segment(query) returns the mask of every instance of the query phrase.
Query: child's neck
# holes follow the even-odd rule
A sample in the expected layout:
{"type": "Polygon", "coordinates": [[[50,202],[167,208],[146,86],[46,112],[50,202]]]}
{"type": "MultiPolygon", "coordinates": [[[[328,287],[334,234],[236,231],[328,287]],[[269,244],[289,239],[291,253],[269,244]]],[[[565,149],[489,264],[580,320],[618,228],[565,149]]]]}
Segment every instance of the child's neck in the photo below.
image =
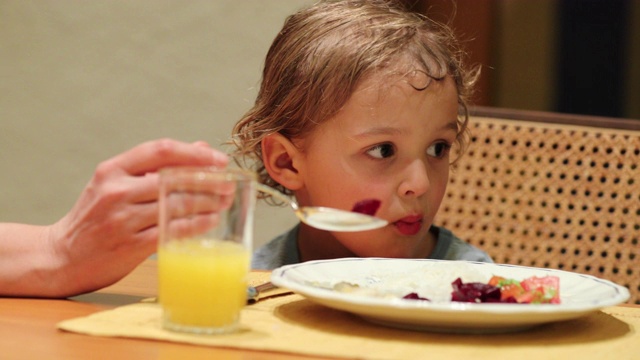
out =
{"type": "Polygon", "coordinates": [[[301,224],[298,233],[298,245],[300,261],[320,260],[329,259],[358,256],[345,247],[327,231],[320,230],[301,224]]]}
{"type": "MultiPolygon", "coordinates": [[[[320,260],[350,257],[360,257],[348,249],[329,232],[313,228],[300,223],[297,237],[300,262],[315,260],[320,260]]],[[[415,244],[415,246],[409,253],[396,255],[399,258],[428,258],[431,253],[435,250],[437,239],[437,235],[431,228],[421,241],[415,244]]]]}

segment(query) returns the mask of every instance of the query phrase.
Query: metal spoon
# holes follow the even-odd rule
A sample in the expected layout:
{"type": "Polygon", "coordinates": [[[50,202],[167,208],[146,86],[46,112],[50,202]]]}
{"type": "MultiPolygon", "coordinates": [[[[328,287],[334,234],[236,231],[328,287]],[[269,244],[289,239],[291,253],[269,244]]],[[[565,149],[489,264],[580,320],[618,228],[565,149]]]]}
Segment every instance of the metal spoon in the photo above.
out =
{"type": "Polygon", "coordinates": [[[383,227],[387,225],[387,221],[376,217],[357,212],[341,210],[333,208],[323,207],[299,207],[297,203],[277,190],[259,183],[256,190],[269,194],[290,205],[299,219],[303,222],[313,227],[324,230],[333,231],[351,232],[371,230],[383,227]]]}
{"type": "Polygon", "coordinates": [[[250,304],[256,303],[259,299],[259,296],[261,292],[265,292],[276,288],[275,284],[274,286],[269,280],[268,282],[255,286],[249,286],[247,289],[247,303],[250,304]]]}

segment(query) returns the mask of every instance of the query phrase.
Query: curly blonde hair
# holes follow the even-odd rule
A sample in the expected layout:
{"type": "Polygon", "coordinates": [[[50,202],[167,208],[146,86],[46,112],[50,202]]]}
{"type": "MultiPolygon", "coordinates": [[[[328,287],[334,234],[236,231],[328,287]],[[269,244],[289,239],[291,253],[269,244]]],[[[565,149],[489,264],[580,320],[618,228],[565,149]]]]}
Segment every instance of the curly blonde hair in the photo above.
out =
{"type": "Polygon", "coordinates": [[[447,26],[436,23],[421,15],[408,11],[398,1],[380,0],[334,0],[319,2],[288,17],[282,29],[274,40],[266,56],[260,89],[254,105],[233,128],[231,143],[236,147],[233,155],[238,165],[256,171],[260,182],[290,194],[288,190],[270,178],[262,161],[261,142],[265,136],[277,132],[290,139],[304,138],[319,124],[335,115],[348,100],[356,88],[367,76],[388,69],[406,59],[419,68],[412,70],[426,73],[431,78],[440,79],[448,75],[454,79],[457,88],[459,108],[457,142],[461,149],[465,147],[468,118],[467,102],[479,70],[466,71],[463,65],[463,54],[453,33],[447,26]]]}

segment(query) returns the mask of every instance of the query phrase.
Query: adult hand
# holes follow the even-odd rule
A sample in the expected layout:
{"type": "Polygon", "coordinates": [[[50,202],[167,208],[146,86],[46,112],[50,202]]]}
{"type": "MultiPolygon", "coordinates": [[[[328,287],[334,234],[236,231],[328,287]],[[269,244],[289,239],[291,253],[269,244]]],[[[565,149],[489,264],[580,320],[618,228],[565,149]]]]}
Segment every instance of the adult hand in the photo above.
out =
{"type": "Polygon", "coordinates": [[[51,227],[47,236],[54,268],[59,270],[49,290],[51,296],[66,296],[95,290],[109,285],[121,279],[146,258],[155,252],[158,235],[158,169],[169,166],[208,166],[225,167],[228,162],[227,156],[202,142],[190,144],[167,139],[162,139],[145,143],[99,164],[94,175],[69,213],[51,227]]]}

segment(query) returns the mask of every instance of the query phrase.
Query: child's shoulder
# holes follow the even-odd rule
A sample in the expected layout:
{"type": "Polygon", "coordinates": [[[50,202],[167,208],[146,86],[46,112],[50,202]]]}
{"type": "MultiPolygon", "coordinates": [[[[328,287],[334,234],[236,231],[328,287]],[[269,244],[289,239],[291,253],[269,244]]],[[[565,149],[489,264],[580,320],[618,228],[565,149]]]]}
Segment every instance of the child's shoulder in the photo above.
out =
{"type": "Polygon", "coordinates": [[[254,251],[252,258],[252,269],[257,269],[272,270],[286,264],[300,262],[297,259],[298,254],[297,241],[298,226],[295,227],[280,235],[271,240],[254,251]]]}
{"type": "Polygon", "coordinates": [[[455,236],[450,230],[442,227],[435,227],[437,230],[437,243],[432,258],[436,259],[451,260],[461,260],[485,262],[493,262],[490,256],[484,251],[455,236]]]}

